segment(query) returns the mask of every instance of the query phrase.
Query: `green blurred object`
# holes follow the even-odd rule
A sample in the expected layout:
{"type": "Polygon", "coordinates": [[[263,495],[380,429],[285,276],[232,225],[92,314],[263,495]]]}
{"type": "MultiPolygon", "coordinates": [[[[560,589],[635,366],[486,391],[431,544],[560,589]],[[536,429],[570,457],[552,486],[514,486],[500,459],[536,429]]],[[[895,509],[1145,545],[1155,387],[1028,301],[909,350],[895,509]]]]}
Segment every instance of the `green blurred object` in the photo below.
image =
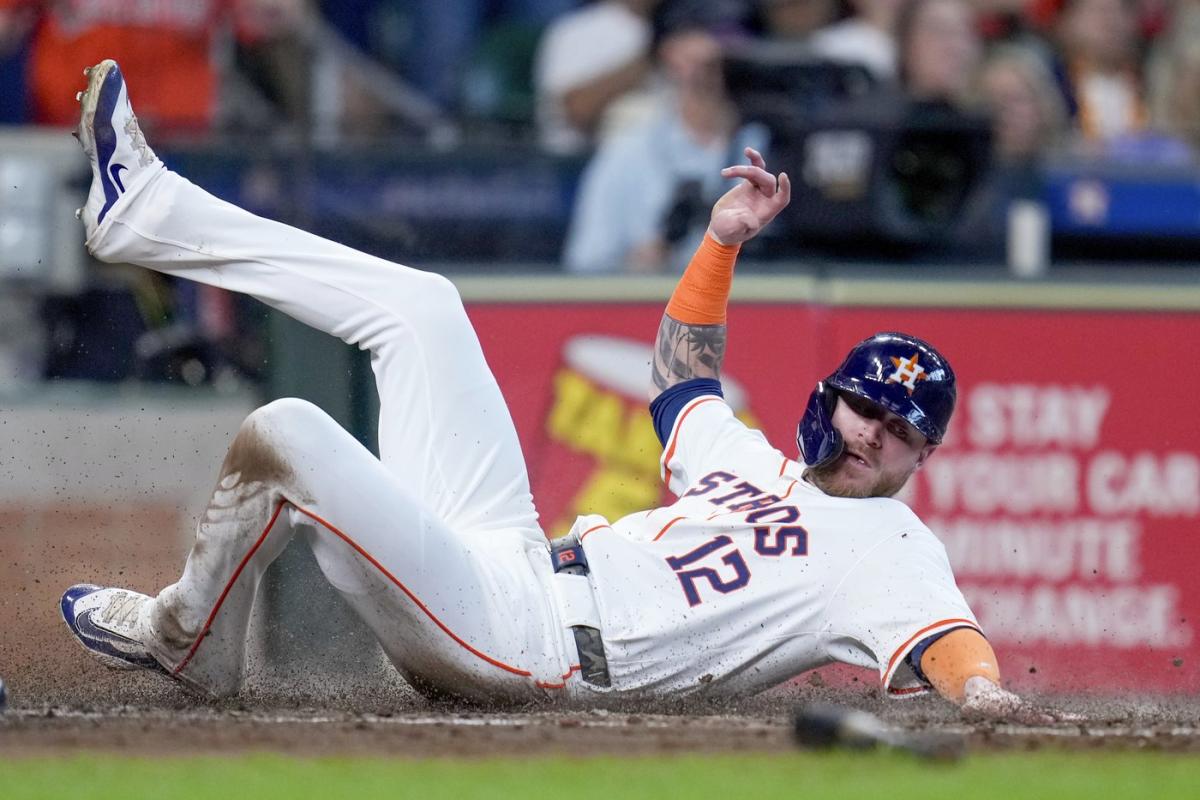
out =
{"type": "Polygon", "coordinates": [[[461,111],[467,116],[511,123],[533,123],[535,96],[533,81],[534,60],[542,30],[541,26],[511,22],[494,26],[486,33],[467,66],[460,85],[461,111]]]}

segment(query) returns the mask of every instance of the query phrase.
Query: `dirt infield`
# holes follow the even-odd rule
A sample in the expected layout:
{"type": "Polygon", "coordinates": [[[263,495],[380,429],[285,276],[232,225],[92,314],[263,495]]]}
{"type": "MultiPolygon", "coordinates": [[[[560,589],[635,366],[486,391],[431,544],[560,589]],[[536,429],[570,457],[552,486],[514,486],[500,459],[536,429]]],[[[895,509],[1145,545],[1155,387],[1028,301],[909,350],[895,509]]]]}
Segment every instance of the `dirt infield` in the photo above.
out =
{"type": "Polygon", "coordinates": [[[299,755],[404,756],[409,758],[562,755],[642,756],[702,752],[785,752],[793,749],[792,722],[795,709],[810,700],[832,701],[875,712],[897,731],[932,732],[965,739],[968,752],[1038,748],[1140,750],[1200,753],[1200,715],[1195,702],[1059,699],[1059,706],[1089,714],[1088,722],[1037,728],[964,722],[948,704],[932,698],[899,702],[885,701],[863,690],[835,690],[795,686],[730,705],[694,704],[682,707],[588,711],[482,710],[431,703],[400,684],[372,692],[329,693],[326,697],[298,697],[249,692],[231,703],[201,704],[157,675],[114,675],[97,668],[90,670],[91,686],[72,689],[70,702],[15,702],[0,719],[0,757],[62,755],[84,751],[118,751],[127,755],[224,755],[263,751],[299,755]]]}
{"type": "Polygon", "coordinates": [[[259,751],[306,755],[379,755],[413,757],[531,756],[553,754],[638,756],[704,752],[784,752],[793,749],[792,719],[803,703],[817,699],[872,711],[895,729],[911,732],[936,732],[965,738],[969,752],[1038,747],[1136,749],[1200,752],[1200,698],[1049,698],[1055,705],[1087,715],[1088,722],[1043,728],[966,724],[949,704],[933,697],[891,701],[881,698],[873,676],[860,670],[861,679],[823,670],[782,689],[734,703],[663,704],[588,711],[484,710],[434,703],[418,695],[383,663],[382,652],[335,643],[335,649],[357,654],[328,674],[316,674],[323,663],[284,670],[279,664],[251,667],[247,689],[236,700],[214,705],[199,701],[158,674],[113,672],[98,665],[69,636],[57,614],[57,593],[70,582],[70,569],[58,567],[18,575],[22,580],[0,592],[0,604],[18,624],[0,633],[0,674],[9,685],[9,710],[0,716],[0,758],[110,751],[142,755],[236,754],[259,751]]]}
{"type": "MultiPolygon", "coordinates": [[[[784,752],[793,749],[790,714],[641,714],[622,712],[469,712],[434,709],[387,715],[349,712],[187,709],[175,710],[126,707],[86,711],[56,708],[10,711],[0,722],[0,757],[56,755],[82,751],[118,751],[126,755],[227,755],[261,751],[310,756],[331,755],[429,757],[524,756],[557,754],[638,756],[706,752],[784,752]]],[[[1053,747],[1063,749],[1132,749],[1200,753],[1200,726],[1167,722],[1125,724],[1110,722],[1044,728],[907,721],[895,727],[964,737],[969,752],[1053,747]]]]}

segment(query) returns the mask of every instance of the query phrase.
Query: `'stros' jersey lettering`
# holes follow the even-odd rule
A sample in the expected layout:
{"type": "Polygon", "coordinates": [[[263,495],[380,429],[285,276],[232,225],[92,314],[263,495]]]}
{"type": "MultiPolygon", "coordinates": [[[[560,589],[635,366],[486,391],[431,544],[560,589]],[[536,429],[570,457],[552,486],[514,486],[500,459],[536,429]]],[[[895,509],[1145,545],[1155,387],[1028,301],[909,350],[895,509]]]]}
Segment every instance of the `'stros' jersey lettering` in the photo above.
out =
{"type": "MultiPolygon", "coordinates": [[[[808,555],[808,532],[803,526],[794,524],[800,517],[800,510],[794,505],[784,504],[783,498],[764,491],[726,471],[714,471],[699,479],[696,486],[685,493],[684,497],[696,497],[713,494],[707,501],[727,511],[714,513],[714,517],[725,513],[742,515],[742,519],[753,532],[753,550],[757,555],[771,558],[788,557],[802,557],[808,555]]],[[[705,601],[700,591],[703,584],[717,593],[726,594],[742,589],[749,585],[752,573],[745,557],[728,534],[720,534],[685,553],[665,558],[669,567],[676,573],[689,606],[694,607],[705,601]]]]}

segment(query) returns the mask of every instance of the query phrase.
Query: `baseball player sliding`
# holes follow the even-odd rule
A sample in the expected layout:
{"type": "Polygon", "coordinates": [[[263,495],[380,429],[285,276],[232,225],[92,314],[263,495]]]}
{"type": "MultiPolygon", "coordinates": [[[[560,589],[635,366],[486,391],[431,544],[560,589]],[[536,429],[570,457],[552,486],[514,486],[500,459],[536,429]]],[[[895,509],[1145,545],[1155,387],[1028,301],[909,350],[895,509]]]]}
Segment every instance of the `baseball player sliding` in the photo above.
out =
{"type": "Polygon", "coordinates": [[[453,284],[442,277],[381,260],[223,203],[163,166],[140,133],[118,65],[108,60],[88,70],[78,134],[94,175],[82,216],[88,249],[102,261],[125,262],[251,295],[316,328],[370,351],[381,400],[378,460],[318,408],[296,399],[278,400],[251,413],[233,439],[180,580],[152,597],[126,589],[79,585],[67,589],[60,607],[73,636],[108,667],[154,669],[210,697],[229,695],[241,686],[248,619],[262,573],[294,536],[310,546],[324,575],[375,634],[392,663],[415,687],[485,702],[582,701],[609,696],[731,695],[755,692],[835,660],[876,669],[887,693],[901,695],[932,689],[969,711],[996,717],[1038,717],[1040,713],[1000,687],[996,658],[959,591],[940,542],[894,494],[940,443],[955,404],[955,374],[933,346],[901,333],[878,334],[855,347],[837,370],[813,392],[799,426],[802,463],[789,459],[736,419],[722,398],[719,375],[726,344],[725,308],[738,249],[789,204],[789,177],[769,173],[757,151],[722,173],[741,182],[714,206],[708,234],[670,300],[656,340],[651,411],[663,445],[662,472],[677,502],[617,520],[581,516],[568,537],[550,544],[539,526],[514,426],[453,284]]]}

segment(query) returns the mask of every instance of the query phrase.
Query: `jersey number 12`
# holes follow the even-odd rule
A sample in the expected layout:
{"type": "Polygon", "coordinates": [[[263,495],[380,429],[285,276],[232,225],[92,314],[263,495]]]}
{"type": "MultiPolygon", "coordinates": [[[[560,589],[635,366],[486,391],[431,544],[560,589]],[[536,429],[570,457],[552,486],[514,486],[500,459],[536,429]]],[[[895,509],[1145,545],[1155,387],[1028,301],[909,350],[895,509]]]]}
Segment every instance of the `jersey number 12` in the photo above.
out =
{"type": "MultiPolygon", "coordinates": [[[[732,538],[727,535],[719,535],[685,554],[666,558],[667,563],[677,576],[689,605],[693,607],[701,603],[699,583],[704,580],[717,592],[725,594],[741,589],[749,584],[751,572],[739,549],[733,549],[721,556],[720,560],[727,569],[710,566],[692,566],[732,544],[732,538]]],[[[790,550],[789,556],[807,556],[807,531],[801,526],[789,526],[772,529],[766,526],[755,528],[755,551],[761,555],[770,556],[779,556],[790,550]]]]}

